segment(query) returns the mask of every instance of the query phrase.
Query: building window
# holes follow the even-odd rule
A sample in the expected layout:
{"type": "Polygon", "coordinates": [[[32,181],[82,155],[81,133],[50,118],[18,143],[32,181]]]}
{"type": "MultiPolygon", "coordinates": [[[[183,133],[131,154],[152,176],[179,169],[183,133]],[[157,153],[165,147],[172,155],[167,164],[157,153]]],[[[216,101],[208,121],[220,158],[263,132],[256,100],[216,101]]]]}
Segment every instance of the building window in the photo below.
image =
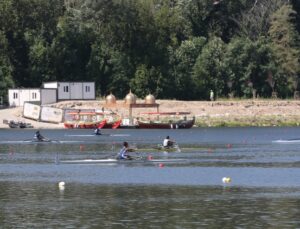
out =
{"type": "Polygon", "coordinates": [[[68,86],[64,86],[63,89],[64,92],[69,92],[69,87],[68,86]]]}
{"type": "Polygon", "coordinates": [[[32,94],[32,99],[36,99],[37,98],[37,94],[38,93],[34,92],[32,94]]]}
{"type": "Polygon", "coordinates": [[[13,99],[17,99],[18,97],[18,93],[14,92],[13,95],[13,99]]]}
{"type": "Polygon", "coordinates": [[[90,92],[90,86],[85,86],[85,90],[86,92],[90,92]]]}

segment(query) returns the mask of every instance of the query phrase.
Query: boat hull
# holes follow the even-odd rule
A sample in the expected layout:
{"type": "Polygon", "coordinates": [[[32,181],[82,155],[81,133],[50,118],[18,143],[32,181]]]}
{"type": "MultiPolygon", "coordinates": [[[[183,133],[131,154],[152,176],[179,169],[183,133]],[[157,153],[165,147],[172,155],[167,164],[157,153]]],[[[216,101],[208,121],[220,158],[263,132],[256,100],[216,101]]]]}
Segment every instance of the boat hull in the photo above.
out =
{"type": "Polygon", "coordinates": [[[187,129],[193,127],[193,126],[195,122],[195,118],[191,119],[193,120],[182,120],[174,122],[167,123],[163,123],[149,122],[138,121],[138,128],[145,129],[187,129]]]}
{"type": "MultiPolygon", "coordinates": [[[[92,123],[69,123],[65,122],[64,125],[65,128],[72,129],[95,129],[99,126],[100,122],[92,123]]],[[[114,126],[113,125],[112,123],[107,123],[100,129],[110,129],[114,126]]]]}
{"type": "Polygon", "coordinates": [[[57,164],[106,164],[104,163],[111,164],[119,164],[130,163],[128,164],[137,163],[178,163],[187,162],[187,160],[185,159],[154,159],[148,160],[150,159],[145,159],[141,158],[132,160],[120,160],[111,158],[109,159],[92,159],[74,160],[67,160],[57,161],[57,164]]]}

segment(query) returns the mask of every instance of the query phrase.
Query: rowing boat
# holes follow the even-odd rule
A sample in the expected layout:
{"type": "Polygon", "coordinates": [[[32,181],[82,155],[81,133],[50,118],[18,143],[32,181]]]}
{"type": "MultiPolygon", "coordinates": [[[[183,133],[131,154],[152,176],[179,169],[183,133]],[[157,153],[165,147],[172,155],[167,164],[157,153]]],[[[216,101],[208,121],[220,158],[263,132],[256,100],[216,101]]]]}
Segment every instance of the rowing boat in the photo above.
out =
{"type": "Polygon", "coordinates": [[[181,152],[181,150],[177,144],[176,144],[172,146],[168,146],[166,147],[161,144],[159,144],[155,147],[153,148],[160,151],[173,152],[181,152]]]}
{"type": "Polygon", "coordinates": [[[128,134],[103,134],[99,135],[93,134],[77,134],[79,135],[73,134],[75,135],[66,135],[64,136],[73,137],[93,137],[106,136],[121,137],[126,137],[131,135],[128,134]]]}
{"type": "Polygon", "coordinates": [[[44,141],[26,140],[3,140],[5,141],[0,141],[1,144],[60,144],[58,143],[62,144],[67,143],[65,144],[77,143],[81,143],[85,141],[70,141],[60,140],[62,141],[58,140],[44,141]]]}
{"type": "Polygon", "coordinates": [[[58,161],[58,164],[91,164],[112,163],[116,164],[121,163],[178,163],[187,162],[187,159],[151,159],[139,158],[131,160],[122,160],[110,158],[106,159],[92,159],[74,160],[66,160],[58,161]]]}
{"type": "Polygon", "coordinates": [[[59,143],[62,142],[58,140],[54,140],[47,138],[37,139],[39,138],[30,138],[32,139],[28,139],[21,141],[24,143],[59,143]]]}
{"type": "Polygon", "coordinates": [[[300,143],[300,139],[299,138],[297,139],[293,139],[279,140],[275,140],[271,142],[275,143],[300,143]]]}
{"type": "Polygon", "coordinates": [[[177,153],[192,151],[202,151],[200,152],[207,151],[212,151],[212,149],[207,147],[181,147],[177,149],[179,150],[173,149],[159,149],[155,147],[151,148],[140,148],[134,149],[134,151],[143,152],[154,152],[152,153],[159,152],[165,152],[169,153],[170,152],[174,153],[179,152],[177,153]]]}

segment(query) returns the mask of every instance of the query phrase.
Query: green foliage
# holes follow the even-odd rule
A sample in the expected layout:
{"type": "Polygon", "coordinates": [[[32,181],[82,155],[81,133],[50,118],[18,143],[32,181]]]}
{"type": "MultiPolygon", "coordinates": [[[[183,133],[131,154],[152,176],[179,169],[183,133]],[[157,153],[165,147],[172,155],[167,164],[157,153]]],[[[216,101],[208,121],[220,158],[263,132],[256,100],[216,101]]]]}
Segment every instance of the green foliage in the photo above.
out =
{"type": "Polygon", "coordinates": [[[214,90],[216,96],[227,97],[229,92],[234,92],[236,97],[251,97],[250,81],[261,97],[269,97],[272,91],[278,92],[280,97],[285,97],[295,90],[299,75],[299,32],[300,28],[299,15],[300,8],[299,1],[292,0],[290,4],[283,0],[264,0],[258,1],[244,0],[87,0],[1,0],[0,5],[0,87],[3,91],[12,86],[37,87],[43,82],[51,80],[68,81],[96,81],[97,96],[103,96],[111,92],[122,98],[130,89],[141,98],[150,92],[158,98],[195,99],[208,99],[210,89],[214,90]],[[272,78],[274,84],[270,84],[272,78]]]}
{"type": "Polygon", "coordinates": [[[289,87],[291,90],[296,89],[299,80],[300,68],[300,46],[299,44],[300,40],[299,35],[293,22],[295,18],[296,12],[293,10],[291,5],[285,4],[277,11],[272,15],[271,22],[271,26],[269,32],[272,43],[273,51],[277,58],[278,63],[280,67],[280,73],[283,78],[289,83],[289,87]],[[296,86],[292,86],[295,82],[296,86]]]}
{"type": "Polygon", "coordinates": [[[52,70],[50,63],[51,63],[51,55],[50,51],[51,51],[49,46],[42,38],[38,37],[37,37],[34,42],[30,48],[29,55],[30,62],[29,65],[29,69],[30,81],[32,82],[32,86],[37,87],[39,87],[43,82],[53,80],[55,79],[52,70]]]}
{"type": "MultiPolygon", "coordinates": [[[[257,41],[251,41],[250,39],[240,38],[236,38],[227,46],[227,50],[224,59],[224,63],[225,69],[227,73],[228,79],[232,84],[234,91],[235,96],[242,97],[252,97],[252,88],[255,89],[260,96],[270,96],[272,88],[268,85],[267,80],[269,73],[276,74],[275,58],[272,54],[270,44],[267,43],[266,39],[261,39],[257,41]]],[[[274,79],[276,81],[275,76],[274,79]]]]}
{"type": "Polygon", "coordinates": [[[162,74],[159,69],[154,68],[156,67],[147,68],[147,66],[143,65],[139,66],[138,65],[136,72],[135,71],[135,76],[131,81],[130,85],[132,90],[135,91],[136,95],[140,97],[144,97],[150,93],[161,97],[164,96],[160,94],[163,90],[166,85],[164,80],[161,79],[163,79],[162,74]]]}
{"type": "Polygon", "coordinates": [[[188,0],[184,1],[182,0],[183,10],[185,16],[188,20],[194,35],[197,36],[211,37],[216,36],[221,37],[225,41],[229,40],[239,29],[239,24],[236,19],[240,15],[242,11],[246,9],[247,4],[247,0],[224,0],[219,1],[207,0],[188,0]]]}
{"type": "Polygon", "coordinates": [[[11,63],[7,54],[8,50],[8,43],[3,33],[3,32],[0,31],[0,98],[1,96],[3,102],[6,103],[7,101],[7,94],[8,94],[7,90],[13,86],[12,73],[13,67],[11,63]]]}
{"type": "Polygon", "coordinates": [[[224,72],[223,61],[225,50],[225,45],[223,41],[218,37],[214,37],[204,46],[202,51],[198,57],[194,66],[193,73],[193,78],[195,82],[196,86],[196,92],[199,99],[209,99],[209,92],[211,89],[215,92],[215,96],[219,96],[224,94],[225,87],[226,81],[226,76],[224,72]]]}
{"type": "Polygon", "coordinates": [[[184,99],[196,99],[195,91],[195,87],[192,76],[193,71],[193,67],[195,63],[197,58],[206,42],[206,39],[203,37],[197,37],[187,40],[183,41],[180,46],[176,50],[170,49],[170,66],[172,66],[171,71],[172,80],[171,81],[173,87],[177,89],[173,95],[174,97],[178,96],[184,99]]]}
{"type": "Polygon", "coordinates": [[[51,51],[52,59],[53,63],[54,73],[56,80],[64,81],[80,81],[86,79],[86,67],[89,60],[91,49],[90,44],[93,40],[93,33],[88,29],[82,27],[79,23],[68,17],[65,17],[60,19],[58,23],[58,28],[57,35],[53,41],[51,45],[51,51]]]}
{"type": "Polygon", "coordinates": [[[259,1],[253,1],[249,3],[250,9],[243,12],[240,16],[240,18],[236,19],[237,23],[239,24],[240,30],[239,34],[248,38],[252,40],[257,40],[263,37],[268,36],[268,31],[270,27],[271,15],[283,5],[287,0],[261,0],[259,1]]]}

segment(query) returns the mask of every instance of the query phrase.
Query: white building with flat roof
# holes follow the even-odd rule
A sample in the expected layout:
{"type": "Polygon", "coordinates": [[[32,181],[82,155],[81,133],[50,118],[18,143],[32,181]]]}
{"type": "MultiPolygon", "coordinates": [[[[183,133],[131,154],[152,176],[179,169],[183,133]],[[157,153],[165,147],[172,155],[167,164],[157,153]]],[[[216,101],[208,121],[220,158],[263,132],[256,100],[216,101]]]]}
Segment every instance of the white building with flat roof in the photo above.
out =
{"type": "Polygon", "coordinates": [[[24,106],[24,102],[34,102],[39,103],[42,105],[54,103],[65,100],[96,100],[95,86],[95,82],[48,82],[43,84],[43,88],[21,88],[9,89],[8,92],[9,106],[24,106]]]}
{"type": "Polygon", "coordinates": [[[57,99],[58,101],[65,100],[92,100],[96,99],[95,86],[95,82],[46,82],[48,83],[43,83],[43,88],[47,89],[51,88],[57,90],[57,99]]]}
{"type": "Polygon", "coordinates": [[[36,89],[32,88],[31,89],[25,88],[21,88],[23,89],[10,89],[8,90],[9,106],[23,106],[24,102],[39,102],[40,100],[40,89],[36,89]]]}

